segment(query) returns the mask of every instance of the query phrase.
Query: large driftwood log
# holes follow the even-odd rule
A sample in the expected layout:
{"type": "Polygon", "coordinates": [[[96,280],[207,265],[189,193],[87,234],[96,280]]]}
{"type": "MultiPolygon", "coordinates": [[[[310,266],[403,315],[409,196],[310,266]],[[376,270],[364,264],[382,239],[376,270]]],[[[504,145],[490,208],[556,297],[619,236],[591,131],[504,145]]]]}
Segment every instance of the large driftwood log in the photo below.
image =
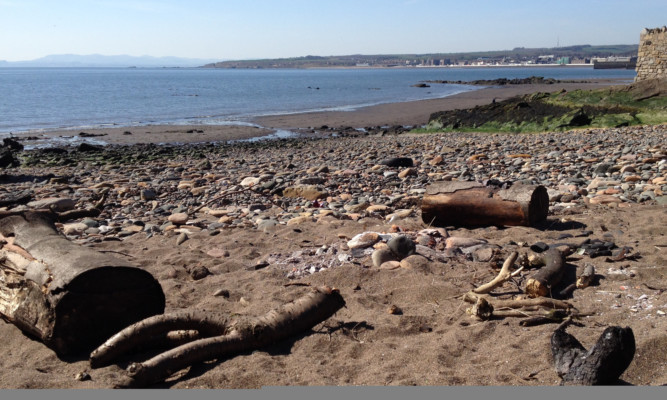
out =
{"type": "Polygon", "coordinates": [[[632,329],[628,327],[622,328],[618,326],[613,326],[606,328],[594,346],[588,352],[575,337],[565,331],[569,321],[566,321],[555,330],[551,338],[551,348],[556,372],[566,382],[583,385],[607,385],[614,384],[631,363],[635,352],[635,341],[632,329]]]}
{"type": "Polygon", "coordinates": [[[163,313],[165,305],[165,296],[157,280],[149,273],[113,256],[74,244],[57,232],[52,220],[47,213],[28,212],[18,215],[0,216],[0,317],[18,327],[27,334],[41,341],[61,355],[88,351],[122,328],[150,316],[163,313]]]}
{"type": "Polygon", "coordinates": [[[524,185],[516,184],[507,189],[503,189],[493,186],[486,186],[480,183],[471,182],[451,181],[453,182],[440,182],[429,186],[423,198],[421,208],[423,222],[430,225],[439,226],[505,226],[532,226],[546,220],[549,203],[547,191],[544,186],[524,185]]]}
{"type": "Polygon", "coordinates": [[[131,364],[128,368],[128,377],[120,382],[117,387],[141,387],[163,380],[178,371],[198,362],[222,358],[275,343],[302,332],[329,318],[346,304],[338,290],[327,287],[322,287],[311,291],[305,295],[259,318],[238,317],[232,318],[223,314],[217,314],[197,312],[182,312],[152,317],[128,327],[113,336],[91,354],[90,359],[91,366],[95,368],[107,365],[123,354],[166,333],[184,329],[198,331],[192,338],[197,339],[164,352],[144,362],[131,364]]]}

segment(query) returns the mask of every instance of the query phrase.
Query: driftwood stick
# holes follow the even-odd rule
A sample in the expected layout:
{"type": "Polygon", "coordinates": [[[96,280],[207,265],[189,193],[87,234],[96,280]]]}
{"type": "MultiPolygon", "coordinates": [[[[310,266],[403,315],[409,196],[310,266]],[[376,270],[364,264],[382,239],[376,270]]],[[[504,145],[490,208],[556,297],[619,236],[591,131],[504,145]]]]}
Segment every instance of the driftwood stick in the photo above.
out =
{"type": "Polygon", "coordinates": [[[581,274],[577,277],[576,284],[576,289],[582,289],[588,287],[591,283],[593,279],[595,274],[595,270],[594,265],[590,264],[586,264],[581,274]]]}
{"type": "Polygon", "coordinates": [[[155,337],[172,331],[191,330],[196,330],[201,337],[223,335],[229,322],[223,315],[192,311],[194,312],[180,312],[164,315],[153,316],[136,323],[118,332],[91,353],[90,362],[92,368],[104,367],[123,354],[143,344],[153,341],[155,337]]]}
{"type": "Polygon", "coordinates": [[[519,254],[516,251],[511,253],[504,263],[498,275],[491,281],[485,284],[480,286],[472,291],[473,293],[478,294],[485,294],[489,293],[494,289],[500,286],[513,277],[519,274],[523,270],[523,266],[513,272],[510,272],[510,269],[514,264],[519,254]]]}
{"type": "MultiPolygon", "coordinates": [[[[227,357],[245,351],[262,347],[285,339],[311,328],[331,316],[346,304],[336,288],[321,287],[296,300],[268,313],[262,317],[253,319],[241,318],[233,321],[221,318],[215,329],[224,328],[223,334],[193,341],[162,353],[144,362],[131,364],[128,368],[128,377],[116,386],[121,387],[141,387],[164,380],[175,372],[198,362],[227,357]]],[[[105,348],[96,350],[91,357],[91,365],[101,365],[100,359],[107,360],[107,354],[116,355],[135,344],[146,331],[162,331],[172,325],[167,315],[161,319],[157,317],[149,322],[140,322],[140,327],[131,326],[108,343],[105,348]],[[118,350],[112,349],[116,346],[122,348],[118,350]]],[[[198,326],[191,321],[181,320],[189,326],[198,326]]],[[[210,317],[212,321],[217,317],[210,317]]]]}
{"type": "MultiPolygon", "coordinates": [[[[509,308],[517,309],[515,308],[538,306],[550,308],[566,309],[575,308],[569,303],[564,301],[543,297],[524,299],[503,300],[491,299],[485,296],[486,300],[493,305],[494,309],[509,308]]],[[[469,292],[464,295],[464,301],[471,303],[476,303],[478,298],[484,295],[478,295],[469,292]]]]}

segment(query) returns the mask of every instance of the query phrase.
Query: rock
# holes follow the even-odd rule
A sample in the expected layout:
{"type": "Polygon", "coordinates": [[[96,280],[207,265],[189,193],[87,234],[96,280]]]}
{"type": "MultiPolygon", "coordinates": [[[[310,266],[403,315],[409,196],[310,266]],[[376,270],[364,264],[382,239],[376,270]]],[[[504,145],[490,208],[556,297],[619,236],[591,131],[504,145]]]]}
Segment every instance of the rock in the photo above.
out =
{"type": "Polygon", "coordinates": [[[413,211],[412,209],[400,209],[390,214],[385,217],[386,220],[392,222],[399,219],[406,218],[410,217],[412,215],[413,211]]]}
{"type": "Polygon", "coordinates": [[[440,165],[444,164],[444,160],[442,156],[440,154],[429,161],[429,165],[434,166],[440,165]]]}
{"type": "Polygon", "coordinates": [[[350,204],[346,204],[344,207],[345,210],[351,213],[359,213],[367,209],[370,205],[370,203],[366,202],[360,202],[362,203],[350,204]]]}
{"type": "Polygon", "coordinates": [[[383,264],[389,261],[399,261],[398,257],[388,248],[379,248],[372,252],[371,258],[374,266],[379,268],[383,264]]]}
{"type": "Polygon", "coordinates": [[[400,263],[401,268],[403,268],[418,271],[426,272],[430,272],[430,267],[429,269],[430,262],[427,258],[421,255],[415,254],[407,257],[401,260],[400,263]]]}
{"type": "Polygon", "coordinates": [[[201,265],[197,265],[189,270],[189,273],[191,277],[195,280],[199,280],[204,278],[209,275],[210,275],[210,271],[206,267],[201,265]]]}
{"type": "Polygon", "coordinates": [[[36,209],[50,209],[56,212],[61,212],[68,211],[74,209],[76,205],[76,201],[72,199],[66,198],[47,198],[39,200],[32,201],[27,204],[28,207],[36,209]]]}
{"type": "Polygon", "coordinates": [[[279,224],[277,220],[271,219],[264,219],[258,222],[257,223],[257,228],[264,231],[267,231],[276,226],[279,224]]]}
{"type": "Polygon", "coordinates": [[[414,165],[413,158],[400,157],[398,158],[394,158],[386,159],[380,162],[381,165],[384,165],[390,167],[411,167],[414,165]]]}
{"type": "Polygon", "coordinates": [[[473,252],[473,261],[480,262],[488,262],[492,260],[494,256],[496,251],[495,247],[489,246],[483,246],[473,252]]]}
{"type": "Polygon", "coordinates": [[[399,235],[392,238],[387,242],[387,246],[396,257],[400,260],[413,254],[414,254],[416,247],[414,241],[405,235],[399,235]]]}
{"type": "Polygon", "coordinates": [[[151,201],[156,199],[157,198],[157,194],[151,189],[145,189],[141,191],[140,196],[141,200],[146,201],[151,201]]]}
{"type": "Polygon", "coordinates": [[[222,249],[218,248],[214,248],[206,252],[206,254],[212,257],[219,258],[225,257],[229,257],[230,255],[229,251],[222,249]]]}
{"type": "Polygon", "coordinates": [[[260,178],[258,177],[245,177],[240,183],[241,186],[244,187],[251,187],[256,185],[260,183],[260,178]]]}
{"type": "Polygon", "coordinates": [[[175,213],[171,215],[168,218],[169,221],[176,225],[182,225],[186,224],[190,216],[186,213],[175,213]]]}
{"type": "Polygon", "coordinates": [[[612,195],[607,195],[601,194],[603,195],[597,195],[590,199],[590,203],[593,204],[604,204],[617,203],[621,203],[622,201],[620,198],[612,195]]]}
{"type": "Polygon", "coordinates": [[[372,205],[366,208],[366,212],[371,213],[383,213],[390,209],[389,208],[389,207],[385,205],[372,205]]]}
{"type": "Polygon", "coordinates": [[[226,289],[217,289],[213,294],[213,296],[220,297],[229,298],[230,296],[230,291],[226,289]]]}
{"type": "Polygon", "coordinates": [[[485,244],[489,242],[483,239],[467,238],[463,237],[451,236],[445,240],[446,248],[462,248],[469,247],[481,244],[485,244]]]}
{"type": "Polygon", "coordinates": [[[299,216],[289,220],[287,223],[287,226],[293,226],[302,224],[306,222],[312,221],[312,217],[310,216],[299,216]]]}
{"type": "Polygon", "coordinates": [[[537,242],[530,246],[530,248],[531,250],[537,253],[541,253],[549,249],[549,245],[543,242],[537,242]]]}
{"type": "Polygon", "coordinates": [[[361,248],[365,248],[370,247],[377,243],[381,238],[379,234],[375,232],[365,232],[355,236],[347,242],[347,246],[351,249],[361,248]]]}
{"type": "Polygon", "coordinates": [[[321,198],[325,198],[329,195],[325,190],[313,185],[299,185],[287,187],[283,191],[283,197],[294,198],[301,197],[305,199],[313,201],[321,198]]]}
{"type": "Polygon", "coordinates": [[[189,238],[187,234],[183,232],[182,234],[181,232],[177,238],[177,245],[179,245],[183,243],[189,239],[189,238]]]}
{"type": "Polygon", "coordinates": [[[13,151],[8,148],[0,147],[0,168],[19,167],[20,163],[16,157],[14,156],[13,151]]]}
{"type": "Polygon", "coordinates": [[[417,170],[414,168],[407,168],[398,173],[398,177],[402,179],[404,179],[410,176],[417,176],[417,170]]]}
{"type": "Polygon", "coordinates": [[[66,235],[80,235],[84,233],[89,227],[89,226],[83,223],[79,222],[78,223],[74,223],[66,224],[63,225],[63,233],[66,235]]]}
{"type": "Polygon", "coordinates": [[[400,268],[400,266],[401,266],[399,261],[391,260],[393,261],[389,261],[382,263],[379,267],[379,269],[386,270],[394,270],[400,268]]]}

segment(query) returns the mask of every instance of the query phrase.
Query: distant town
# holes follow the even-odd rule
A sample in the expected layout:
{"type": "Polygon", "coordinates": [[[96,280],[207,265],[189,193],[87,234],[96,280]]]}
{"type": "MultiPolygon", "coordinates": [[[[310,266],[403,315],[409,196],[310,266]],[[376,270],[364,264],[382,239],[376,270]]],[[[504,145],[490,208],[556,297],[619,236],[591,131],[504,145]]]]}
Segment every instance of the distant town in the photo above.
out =
{"type": "Polygon", "coordinates": [[[274,59],[224,61],[205,65],[204,68],[231,68],[248,69],[271,68],[342,68],[423,67],[504,66],[574,65],[591,65],[597,68],[635,68],[638,45],[612,45],[602,46],[581,45],[577,46],[532,49],[528,48],[516,48],[512,50],[483,52],[383,55],[314,56],[274,59]]]}

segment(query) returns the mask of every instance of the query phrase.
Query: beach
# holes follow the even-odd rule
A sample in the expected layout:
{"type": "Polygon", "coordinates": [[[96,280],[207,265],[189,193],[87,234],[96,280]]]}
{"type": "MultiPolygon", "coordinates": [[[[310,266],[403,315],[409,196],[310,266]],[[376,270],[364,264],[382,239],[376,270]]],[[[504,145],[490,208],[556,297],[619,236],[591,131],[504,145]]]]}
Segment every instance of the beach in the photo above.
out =
{"type": "MultiPolygon", "coordinates": [[[[338,289],[347,306],[313,328],[267,347],[201,363],[173,373],[166,381],[148,385],[153,388],[260,388],[264,386],[506,386],[554,386],[562,383],[553,365],[550,340],[557,323],[523,327],[520,318],[509,317],[480,320],[470,315],[462,295],[494,278],[510,253],[531,254],[531,246],[568,244],[573,252],[566,257],[570,279],[591,264],[595,269],[594,283],[563,298],[582,314],[567,330],[588,350],[608,326],[631,327],[637,350],[620,383],[636,385],[667,385],[667,297],[667,225],[667,153],[664,146],[667,126],[626,127],[525,135],[460,133],[434,134],[384,134],[343,129],[427,124],[431,112],[470,107],[526,93],[601,87],[619,82],[595,82],[486,88],[441,99],[379,105],[353,111],[279,115],[253,119],[254,126],[150,126],[87,130],[84,139],[98,139],[113,146],[71,147],[66,153],[43,150],[22,152],[22,166],[5,168],[1,174],[0,200],[29,191],[32,201],[69,198],[74,209],[85,209],[104,199],[100,216],[59,222],[56,227],[74,243],[118,257],[151,273],[159,281],[166,298],[165,313],[193,310],[224,313],[230,316],[260,316],[323,285],[338,289]],[[549,197],[549,216],[537,226],[434,226],[422,220],[421,202],[430,184],[457,181],[496,181],[544,185],[549,197]],[[399,235],[414,243],[416,252],[393,264],[376,264],[373,254],[399,235]],[[270,135],[277,130],[293,130],[303,136],[276,141],[224,142],[270,135]],[[605,253],[589,253],[590,243],[601,243],[605,253]],[[411,159],[411,165],[392,166],[392,158],[411,159]],[[358,235],[370,232],[372,243],[360,245],[358,235]]],[[[0,388],[111,388],[121,381],[129,364],[155,355],[154,351],[130,351],[110,365],[91,369],[87,353],[63,357],[9,323],[0,323],[5,350],[0,357],[0,388]]],[[[520,299],[534,268],[527,268],[492,293],[498,299],[520,299]]],[[[20,211],[34,204],[7,204],[1,211],[20,211]]],[[[78,136],[79,132],[47,132],[51,137],[78,136]]]]}
{"type": "Polygon", "coordinates": [[[479,89],[438,99],[383,104],[360,108],[350,111],[331,111],[285,114],[256,117],[242,125],[154,125],[57,130],[17,133],[15,137],[32,139],[24,141],[26,145],[42,145],[55,140],[61,145],[75,145],[82,142],[105,144],[170,143],[201,143],[234,140],[244,140],[271,135],[278,130],[292,130],[302,133],[306,130],[316,130],[324,126],[335,128],[351,127],[360,128],[383,126],[420,126],[428,123],[429,116],[435,112],[461,108],[468,108],[489,103],[494,100],[499,101],[522,94],[540,92],[554,92],[564,90],[591,89],[620,84],[622,80],[613,80],[608,79],[573,83],[508,85],[479,89]]]}

